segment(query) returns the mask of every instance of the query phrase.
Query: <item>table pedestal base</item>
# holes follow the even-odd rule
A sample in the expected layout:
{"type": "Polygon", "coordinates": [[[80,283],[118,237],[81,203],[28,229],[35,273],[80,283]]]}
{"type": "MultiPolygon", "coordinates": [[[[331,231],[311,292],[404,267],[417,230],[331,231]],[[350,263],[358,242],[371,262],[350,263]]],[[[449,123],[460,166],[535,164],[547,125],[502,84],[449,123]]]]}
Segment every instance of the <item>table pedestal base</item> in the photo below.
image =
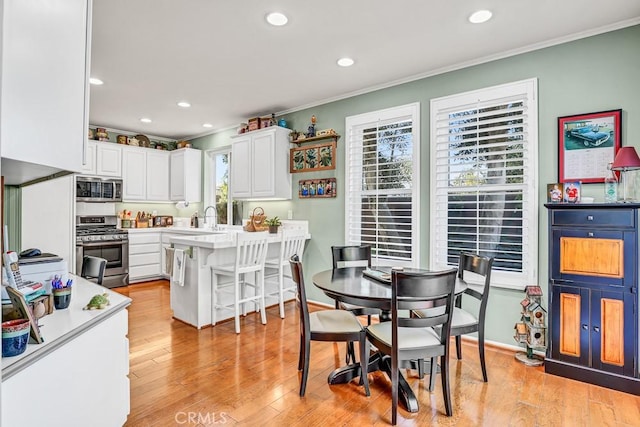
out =
{"type": "MultiPolygon", "coordinates": [[[[399,376],[399,403],[408,411],[413,413],[418,412],[419,408],[417,399],[413,391],[400,371],[399,376]]],[[[352,364],[334,370],[328,377],[329,384],[342,384],[350,382],[355,378],[360,377],[361,371],[359,364],[352,364]]],[[[389,378],[391,378],[391,358],[388,356],[383,356],[381,353],[377,352],[371,355],[368,366],[368,372],[372,372],[380,370],[386,373],[389,378]]]]}

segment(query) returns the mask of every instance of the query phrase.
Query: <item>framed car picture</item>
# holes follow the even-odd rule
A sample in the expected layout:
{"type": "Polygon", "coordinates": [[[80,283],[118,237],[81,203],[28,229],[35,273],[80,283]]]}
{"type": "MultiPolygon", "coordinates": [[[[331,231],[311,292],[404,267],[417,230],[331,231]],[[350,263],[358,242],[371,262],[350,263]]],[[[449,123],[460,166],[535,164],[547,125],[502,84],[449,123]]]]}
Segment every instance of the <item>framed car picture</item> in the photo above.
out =
{"type": "Polygon", "coordinates": [[[621,116],[622,110],[615,110],[560,117],[558,119],[558,166],[559,182],[563,183],[579,181],[583,183],[602,183],[607,173],[607,165],[614,160],[615,156],[621,145],[621,116]]]}

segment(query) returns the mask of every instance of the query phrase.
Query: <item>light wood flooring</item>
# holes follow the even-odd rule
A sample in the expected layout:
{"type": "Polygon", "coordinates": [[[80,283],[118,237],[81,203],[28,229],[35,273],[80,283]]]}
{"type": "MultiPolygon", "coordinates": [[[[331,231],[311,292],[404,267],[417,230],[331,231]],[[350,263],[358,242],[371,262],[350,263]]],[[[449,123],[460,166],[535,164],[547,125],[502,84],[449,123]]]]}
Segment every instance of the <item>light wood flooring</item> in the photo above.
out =
{"type": "MultiPolygon", "coordinates": [[[[286,304],[286,320],[279,319],[277,307],[269,307],[267,326],[261,325],[258,315],[252,314],[241,320],[241,334],[235,335],[233,322],[225,322],[199,331],[171,318],[168,281],[156,281],[117,289],[133,299],[129,313],[131,410],[126,426],[159,426],[234,425],[259,426],[332,426],[389,425],[391,412],[390,382],[383,373],[370,374],[371,396],[367,397],[355,381],[349,384],[331,386],[327,384],[327,374],[344,363],[344,344],[315,342],[311,343],[311,366],[305,398],[299,398],[298,353],[298,321],[294,302],[286,304]]],[[[513,352],[487,347],[488,383],[482,382],[476,347],[472,341],[463,343],[463,361],[457,361],[452,350],[451,376],[454,416],[446,417],[439,379],[433,394],[424,389],[429,379],[419,380],[415,371],[405,371],[405,375],[419,399],[420,411],[414,414],[399,409],[398,426],[640,426],[640,397],[546,374],[542,368],[526,367],[514,359],[513,352]]]]}

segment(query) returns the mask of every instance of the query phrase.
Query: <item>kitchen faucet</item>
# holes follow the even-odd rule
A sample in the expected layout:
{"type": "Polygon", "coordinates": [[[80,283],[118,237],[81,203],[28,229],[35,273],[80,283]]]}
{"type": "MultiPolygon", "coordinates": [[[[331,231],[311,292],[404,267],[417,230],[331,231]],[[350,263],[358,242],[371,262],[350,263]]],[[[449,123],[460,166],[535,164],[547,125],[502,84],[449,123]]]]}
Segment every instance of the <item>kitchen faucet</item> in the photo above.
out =
{"type": "Polygon", "coordinates": [[[211,205],[206,207],[204,211],[205,222],[207,225],[208,223],[210,228],[215,230],[217,227],[217,210],[215,206],[211,205]],[[210,218],[207,212],[209,209],[213,209],[213,225],[210,224],[209,219],[210,218]]]}

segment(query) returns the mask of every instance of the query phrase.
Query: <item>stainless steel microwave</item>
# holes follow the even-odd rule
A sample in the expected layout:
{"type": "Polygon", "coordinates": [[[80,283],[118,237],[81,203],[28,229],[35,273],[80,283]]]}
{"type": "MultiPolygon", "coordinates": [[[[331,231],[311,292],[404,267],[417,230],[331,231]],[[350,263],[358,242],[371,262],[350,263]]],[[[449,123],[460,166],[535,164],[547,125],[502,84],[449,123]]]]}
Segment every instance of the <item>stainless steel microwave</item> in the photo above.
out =
{"type": "Polygon", "coordinates": [[[122,202],[122,179],[117,179],[90,177],[82,177],[80,176],[76,178],[76,201],[81,202],[122,202]]]}

